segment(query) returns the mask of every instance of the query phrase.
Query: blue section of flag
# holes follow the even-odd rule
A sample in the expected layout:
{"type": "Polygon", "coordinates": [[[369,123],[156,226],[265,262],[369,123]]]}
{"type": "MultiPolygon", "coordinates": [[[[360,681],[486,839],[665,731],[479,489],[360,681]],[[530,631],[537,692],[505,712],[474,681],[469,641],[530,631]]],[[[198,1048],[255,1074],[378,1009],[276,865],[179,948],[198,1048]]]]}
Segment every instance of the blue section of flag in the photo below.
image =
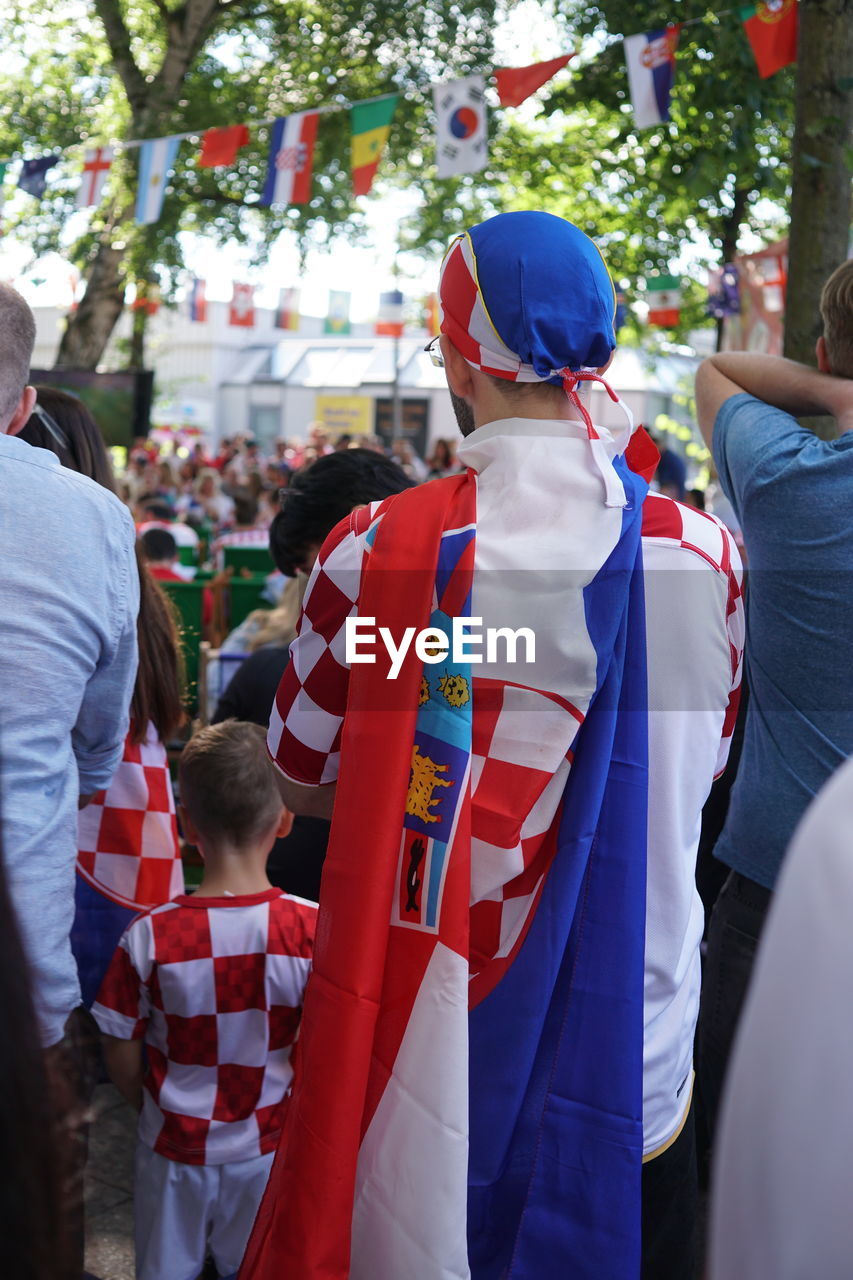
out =
{"type": "Polygon", "coordinates": [[[616,461],[628,498],[620,543],[584,594],[588,629],[600,657],[599,688],[579,736],[563,804],[556,854],[527,937],[505,976],[470,1015],[469,1252],[472,1280],[535,1276],[537,1280],[635,1280],[640,1272],[640,1199],[642,1146],[643,981],[648,770],[645,623],[640,543],[641,510],[646,485],[616,461]],[[479,1079],[490,1081],[488,1090],[476,1087],[479,1079]]]}
{"type": "Polygon", "coordinates": [[[437,927],[439,897],[445,865],[447,860],[448,847],[446,843],[433,840],[430,852],[429,869],[429,881],[427,886],[426,905],[424,915],[426,925],[433,929],[437,927]]]}
{"type": "Polygon", "coordinates": [[[282,148],[286,117],[282,117],[275,120],[270,135],[270,151],[268,159],[268,167],[266,183],[260,203],[268,206],[274,204],[276,197],[276,186],[278,174],[277,163],[277,157],[282,148]]]}
{"type": "Polygon", "coordinates": [[[17,186],[35,197],[42,197],[46,187],[46,173],[59,162],[59,155],[49,155],[40,158],[24,161],[21,168],[17,186]]]}
{"type": "MultiPolygon", "coordinates": [[[[655,96],[661,121],[668,121],[670,117],[670,99],[675,69],[674,60],[667,60],[653,67],[652,72],[653,83],[655,96]]],[[[650,45],[655,41],[666,39],[666,28],[647,33],[647,39],[650,45]]]]}

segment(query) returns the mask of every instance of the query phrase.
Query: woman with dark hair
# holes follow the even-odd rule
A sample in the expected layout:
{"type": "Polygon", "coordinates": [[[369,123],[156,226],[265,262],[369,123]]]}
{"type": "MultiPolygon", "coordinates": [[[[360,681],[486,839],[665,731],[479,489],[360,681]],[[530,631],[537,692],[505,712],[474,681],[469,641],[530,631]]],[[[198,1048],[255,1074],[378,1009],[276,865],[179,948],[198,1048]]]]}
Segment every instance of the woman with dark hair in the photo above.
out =
{"type": "MultiPolygon", "coordinates": [[[[78,967],[84,1003],[90,1007],[124,926],[141,910],[165,902],[184,890],[173,793],[165,746],[183,722],[182,674],[177,630],[170,603],[136,552],[141,586],[138,625],[139,666],[131,707],[131,723],[121,763],[108,790],[94,796],[78,818],[77,907],[71,940],[78,967]]],[[[81,400],[51,388],[39,388],[36,409],[20,436],[56,454],[62,463],[116,492],[111,463],[97,426],[81,400]]]]}

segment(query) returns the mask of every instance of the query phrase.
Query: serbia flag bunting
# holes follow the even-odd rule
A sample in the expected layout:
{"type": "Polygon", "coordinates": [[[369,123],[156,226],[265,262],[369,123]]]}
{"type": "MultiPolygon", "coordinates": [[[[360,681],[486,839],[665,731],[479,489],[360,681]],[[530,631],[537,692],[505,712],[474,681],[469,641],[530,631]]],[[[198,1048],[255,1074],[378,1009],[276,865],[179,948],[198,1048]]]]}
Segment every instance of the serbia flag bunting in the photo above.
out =
{"type": "Polygon", "coordinates": [[[261,201],[263,205],[307,203],[310,199],[314,149],[318,126],[319,112],[311,111],[276,119],[272,128],[267,181],[261,201]]]}
{"type": "Polygon", "coordinates": [[[631,99],[636,127],[641,129],[669,120],[670,95],[674,78],[675,56],[680,30],[680,23],[661,29],[625,38],[624,43],[631,99]]]}

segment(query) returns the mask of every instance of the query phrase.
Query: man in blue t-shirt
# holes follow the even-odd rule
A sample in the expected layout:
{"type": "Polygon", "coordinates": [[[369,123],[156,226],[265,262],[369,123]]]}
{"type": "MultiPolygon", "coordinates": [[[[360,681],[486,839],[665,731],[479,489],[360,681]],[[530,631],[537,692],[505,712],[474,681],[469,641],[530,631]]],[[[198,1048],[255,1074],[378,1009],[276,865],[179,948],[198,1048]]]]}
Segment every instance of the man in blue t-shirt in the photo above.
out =
{"type": "Polygon", "coordinates": [[[820,302],[824,333],[817,343],[818,370],[780,358],[746,353],[722,353],[703,361],[696,378],[697,413],[702,432],[713,453],[722,486],[742,527],[748,558],[746,673],[750,694],[742,755],[725,824],[714,854],[731,869],[711,916],[699,1025],[698,1066],[702,1097],[713,1132],[726,1066],[761,929],[784,854],[797,822],[817,790],[853,750],[853,522],[849,515],[853,494],[853,259],[840,267],[827,282],[820,302]],[[831,441],[821,440],[791,415],[834,416],[841,434],[831,441]]]}

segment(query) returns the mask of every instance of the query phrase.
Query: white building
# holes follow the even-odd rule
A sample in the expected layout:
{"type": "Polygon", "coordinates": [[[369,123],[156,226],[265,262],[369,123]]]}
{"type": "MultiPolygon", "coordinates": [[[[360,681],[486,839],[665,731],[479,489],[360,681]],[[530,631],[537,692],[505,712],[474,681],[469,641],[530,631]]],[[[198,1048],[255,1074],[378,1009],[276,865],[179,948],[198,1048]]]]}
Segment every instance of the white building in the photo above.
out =
{"type": "MultiPolygon", "coordinates": [[[[154,423],[202,427],[211,442],[239,433],[255,436],[263,446],[280,437],[304,437],[311,422],[322,421],[334,431],[390,435],[394,373],[394,339],[374,335],[371,325],[354,325],[347,336],[323,335],[323,319],[302,316],[298,333],[274,328],[275,312],[256,307],[253,328],[228,325],[228,303],[208,302],[206,322],[198,323],[189,320],[185,307],[163,308],[148,321],[146,358],[155,371],[154,423]]],[[[661,413],[689,425],[689,419],[677,398],[690,389],[697,360],[690,355],[647,356],[635,349],[619,349],[607,377],[640,422],[651,425],[661,413]]],[[[429,338],[425,331],[409,331],[398,345],[398,382],[404,432],[421,452],[435,439],[457,433],[442,371],[434,367],[422,349],[429,338]]],[[[64,315],[55,308],[38,308],[34,368],[49,368],[54,364],[64,315]]],[[[104,369],[125,368],[132,321],[132,312],[125,310],[105,354],[104,369]]],[[[603,389],[593,385],[586,394],[594,422],[619,428],[625,419],[603,389]]]]}

